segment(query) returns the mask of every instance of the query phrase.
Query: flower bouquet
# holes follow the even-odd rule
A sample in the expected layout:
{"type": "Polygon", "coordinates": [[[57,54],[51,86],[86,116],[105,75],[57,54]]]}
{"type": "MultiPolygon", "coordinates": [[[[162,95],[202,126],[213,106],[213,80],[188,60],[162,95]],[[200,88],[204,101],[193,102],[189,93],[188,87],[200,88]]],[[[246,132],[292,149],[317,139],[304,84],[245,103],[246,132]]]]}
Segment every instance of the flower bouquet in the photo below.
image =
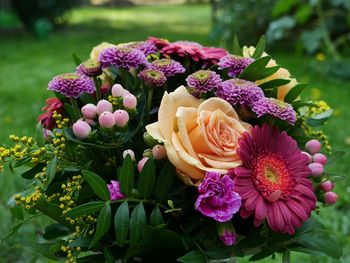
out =
{"type": "Polygon", "coordinates": [[[0,147],[0,167],[7,173],[18,171],[28,183],[25,191],[14,195],[9,202],[10,210],[17,223],[9,234],[14,234],[24,222],[36,216],[44,215],[53,219],[54,223],[47,225],[35,249],[50,259],[64,259],[68,262],[200,262],[220,262],[226,259],[250,255],[250,260],[258,260],[277,253],[283,253],[283,260],[288,261],[290,250],[339,258],[341,253],[337,240],[315,219],[320,207],[334,204],[338,197],[333,190],[335,177],[324,169],[331,154],[331,148],[326,136],[318,129],[333,113],[325,101],[304,101],[301,94],[306,84],[300,83],[265,52],[265,42],[263,37],[255,47],[240,47],[237,40],[231,53],[222,48],[204,47],[197,43],[185,41],[172,42],[151,37],[147,41],[117,44],[103,43],[93,48],[89,60],[83,61],[74,56],[77,66],[75,72],[58,75],[49,82],[48,89],[54,92],[55,97],[47,99],[43,114],[39,116],[36,138],[10,135],[14,145],[0,147]]]}

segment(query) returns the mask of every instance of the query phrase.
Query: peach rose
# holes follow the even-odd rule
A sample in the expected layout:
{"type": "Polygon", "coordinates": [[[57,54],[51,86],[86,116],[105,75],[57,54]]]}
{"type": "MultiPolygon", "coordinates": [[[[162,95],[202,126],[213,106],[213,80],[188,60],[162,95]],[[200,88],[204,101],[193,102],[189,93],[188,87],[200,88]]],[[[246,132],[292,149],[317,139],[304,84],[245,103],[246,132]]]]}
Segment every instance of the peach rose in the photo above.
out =
{"type": "Polygon", "coordinates": [[[99,55],[104,49],[112,47],[116,47],[116,45],[106,42],[102,42],[102,43],[98,45],[93,48],[90,54],[90,58],[93,59],[98,60],[99,55]]]}
{"type": "Polygon", "coordinates": [[[169,94],[165,92],[160,105],[158,116],[158,121],[145,127],[151,136],[156,139],[164,142],[168,157],[170,161],[184,178],[195,180],[202,179],[207,171],[215,171],[221,173],[225,173],[230,169],[234,168],[241,165],[241,161],[236,152],[238,145],[238,140],[244,132],[249,130],[251,126],[240,120],[237,114],[230,104],[219,98],[211,98],[204,101],[199,100],[189,94],[184,86],[181,86],[173,92],[169,94]]]}
{"type": "MultiPolygon", "coordinates": [[[[284,99],[286,95],[292,88],[298,84],[297,80],[295,78],[291,78],[291,75],[288,70],[284,68],[280,68],[279,70],[272,75],[262,80],[260,80],[256,81],[257,85],[259,85],[271,80],[278,79],[287,79],[291,81],[285,85],[279,87],[278,90],[277,95],[277,99],[284,101],[284,99]]],[[[246,57],[252,57],[255,50],[255,47],[251,46],[250,47],[244,46],[243,49],[243,56],[246,57]]],[[[272,67],[277,66],[276,60],[272,59],[271,59],[267,65],[267,67],[272,67]]],[[[269,55],[265,51],[261,57],[269,55]]]]}

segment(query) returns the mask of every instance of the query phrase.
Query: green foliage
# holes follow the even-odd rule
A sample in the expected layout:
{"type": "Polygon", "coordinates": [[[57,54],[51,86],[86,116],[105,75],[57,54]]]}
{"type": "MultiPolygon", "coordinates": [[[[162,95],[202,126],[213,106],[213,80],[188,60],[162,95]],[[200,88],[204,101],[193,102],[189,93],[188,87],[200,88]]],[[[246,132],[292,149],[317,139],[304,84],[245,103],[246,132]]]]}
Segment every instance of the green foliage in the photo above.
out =
{"type": "Polygon", "coordinates": [[[106,203],[102,210],[101,211],[98,218],[96,228],[94,237],[89,247],[90,248],[94,247],[98,243],[105,233],[109,230],[111,219],[111,207],[109,203],[106,203]]]}
{"type": "Polygon", "coordinates": [[[82,170],[82,174],[96,195],[101,199],[105,201],[108,201],[110,197],[109,192],[109,191],[105,182],[100,176],[90,171],[85,171],[87,170],[83,171],[82,170]]]}
{"type": "Polygon", "coordinates": [[[128,196],[129,195],[131,194],[132,189],[134,181],[134,163],[130,156],[131,155],[127,155],[125,159],[121,168],[119,176],[119,180],[121,192],[128,196]]]}
{"type": "Polygon", "coordinates": [[[130,216],[128,202],[124,201],[119,207],[116,212],[114,219],[114,225],[116,240],[117,245],[122,246],[123,246],[127,238],[129,230],[130,218],[130,216]]]}
{"type": "Polygon", "coordinates": [[[100,201],[95,201],[97,202],[91,202],[80,205],[75,207],[71,210],[66,213],[66,216],[73,218],[80,217],[85,215],[89,215],[101,210],[105,205],[105,203],[100,201]]]}

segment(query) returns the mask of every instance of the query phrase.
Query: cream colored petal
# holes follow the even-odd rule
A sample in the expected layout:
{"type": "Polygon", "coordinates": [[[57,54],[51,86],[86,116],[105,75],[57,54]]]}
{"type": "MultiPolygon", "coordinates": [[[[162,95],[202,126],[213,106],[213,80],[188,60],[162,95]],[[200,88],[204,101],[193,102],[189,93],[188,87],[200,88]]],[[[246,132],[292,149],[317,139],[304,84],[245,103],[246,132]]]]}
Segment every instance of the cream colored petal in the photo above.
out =
{"type": "Polygon", "coordinates": [[[160,132],[159,125],[159,123],[157,122],[150,124],[145,127],[147,132],[155,139],[160,141],[164,141],[165,138],[164,138],[160,132]]]}
{"type": "Polygon", "coordinates": [[[283,86],[280,86],[278,89],[277,98],[282,101],[284,101],[284,99],[286,95],[292,88],[298,84],[297,80],[295,78],[291,78],[289,83],[283,86]]]}
{"type": "Polygon", "coordinates": [[[215,169],[220,169],[226,171],[230,169],[236,168],[237,167],[243,164],[242,163],[239,159],[239,161],[226,162],[222,162],[208,158],[204,156],[201,156],[207,164],[211,166],[217,168],[215,169]]]}
{"type": "Polygon", "coordinates": [[[203,111],[215,112],[216,110],[220,110],[228,116],[233,118],[238,119],[239,118],[236,112],[231,105],[226,101],[222,99],[218,98],[214,97],[216,98],[212,98],[208,99],[201,104],[198,109],[198,113],[202,112],[203,111]]]}
{"type": "Polygon", "coordinates": [[[92,59],[96,59],[97,60],[99,55],[104,49],[112,47],[116,47],[116,45],[106,42],[102,42],[102,43],[98,45],[93,48],[90,54],[90,58],[92,59]]]}

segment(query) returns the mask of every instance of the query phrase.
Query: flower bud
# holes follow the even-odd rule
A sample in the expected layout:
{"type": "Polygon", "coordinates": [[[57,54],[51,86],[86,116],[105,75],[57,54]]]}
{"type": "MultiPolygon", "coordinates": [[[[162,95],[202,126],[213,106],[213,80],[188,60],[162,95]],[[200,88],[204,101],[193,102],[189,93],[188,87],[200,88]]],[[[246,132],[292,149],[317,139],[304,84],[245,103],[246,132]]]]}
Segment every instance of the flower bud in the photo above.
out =
{"type": "Polygon", "coordinates": [[[312,156],[313,162],[323,164],[321,165],[325,165],[327,162],[327,158],[324,154],[320,153],[317,153],[312,156]]]}
{"type": "Polygon", "coordinates": [[[229,221],[227,222],[218,224],[218,234],[221,241],[227,246],[232,246],[236,241],[236,234],[233,226],[231,222],[229,221]]]}
{"type": "Polygon", "coordinates": [[[131,109],[129,110],[136,108],[137,104],[137,100],[135,96],[131,94],[128,94],[123,97],[123,106],[127,109],[131,109]]]}
{"type": "Polygon", "coordinates": [[[94,126],[96,125],[96,122],[94,120],[90,119],[85,119],[85,123],[86,121],[89,125],[94,126]]]}
{"type": "Polygon", "coordinates": [[[54,137],[54,135],[52,131],[48,129],[45,129],[44,127],[43,132],[43,136],[45,140],[45,141],[50,142],[51,142],[54,137]]]}
{"type": "Polygon", "coordinates": [[[114,114],[115,122],[116,126],[121,127],[125,127],[129,120],[129,116],[128,113],[124,110],[118,110],[114,112],[114,114]]]}
{"type": "Polygon", "coordinates": [[[141,173],[145,164],[149,159],[148,157],[144,157],[138,162],[137,167],[139,172],[141,173]]]}
{"type": "Polygon", "coordinates": [[[124,150],[122,155],[124,159],[125,159],[127,155],[131,155],[130,156],[132,160],[135,160],[135,156],[134,152],[130,149],[126,149],[128,150],[124,150]]]}
{"type": "Polygon", "coordinates": [[[148,132],[145,132],[143,135],[144,142],[145,142],[147,146],[153,148],[153,146],[154,146],[159,143],[158,142],[158,141],[153,138],[148,132]]]}
{"type": "Polygon", "coordinates": [[[96,107],[96,111],[98,115],[103,114],[101,113],[108,111],[106,112],[111,112],[113,111],[113,107],[111,103],[109,101],[105,100],[100,100],[97,105],[96,107]]]}
{"type": "Polygon", "coordinates": [[[166,157],[167,155],[165,147],[162,145],[158,144],[156,145],[152,148],[152,152],[154,159],[159,160],[160,160],[166,157]]]}
{"type": "Polygon", "coordinates": [[[83,116],[87,118],[88,119],[94,119],[97,115],[96,106],[93,104],[87,104],[83,106],[81,110],[83,116]]]}
{"type": "Polygon", "coordinates": [[[100,113],[99,119],[99,123],[101,127],[106,128],[112,128],[115,124],[115,119],[113,113],[109,112],[110,111],[106,111],[101,114],[100,113]]]}
{"type": "Polygon", "coordinates": [[[311,163],[312,161],[312,155],[307,152],[303,151],[302,150],[302,154],[306,155],[308,158],[308,163],[311,163]]]}
{"type": "Polygon", "coordinates": [[[74,135],[80,139],[84,139],[88,137],[91,131],[91,126],[90,128],[89,124],[84,121],[80,120],[78,120],[78,121],[74,123],[72,127],[74,135]]]}
{"type": "Polygon", "coordinates": [[[313,140],[308,141],[305,146],[305,148],[310,154],[314,154],[320,151],[321,147],[321,143],[317,140],[313,139],[313,140]]]}
{"type": "Polygon", "coordinates": [[[327,180],[328,181],[325,181],[320,184],[320,188],[325,192],[328,192],[332,190],[333,188],[333,183],[331,181],[327,180]]]}
{"type": "Polygon", "coordinates": [[[115,97],[122,97],[124,93],[124,89],[120,84],[116,84],[114,85],[113,85],[112,89],[111,93],[112,91],[112,96],[115,97]]]}
{"type": "Polygon", "coordinates": [[[338,199],[338,195],[334,192],[326,192],[324,195],[324,199],[325,203],[331,205],[336,203],[338,199]]]}
{"type": "Polygon", "coordinates": [[[322,175],[324,170],[324,166],[322,164],[318,163],[311,163],[307,166],[309,167],[311,171],[311,175],[314,177],[318,177],[322,175]]]}

